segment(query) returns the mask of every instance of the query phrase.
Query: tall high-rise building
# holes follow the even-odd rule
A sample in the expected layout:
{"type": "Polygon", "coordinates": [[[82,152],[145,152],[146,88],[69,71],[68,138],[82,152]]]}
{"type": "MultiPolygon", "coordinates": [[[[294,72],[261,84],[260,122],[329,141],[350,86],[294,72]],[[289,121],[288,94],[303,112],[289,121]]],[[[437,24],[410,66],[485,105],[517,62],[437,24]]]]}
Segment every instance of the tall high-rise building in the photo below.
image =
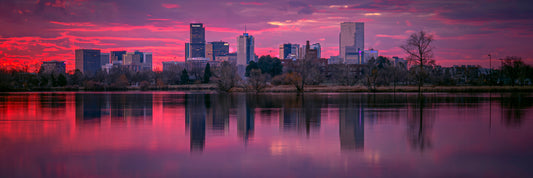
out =
{"type": "Polygon", "coordinates": [[[143,56],[137,52],[129,52],[123,55],[123,66],[133,71],[140,71],[142,67],[141,59],[143,56]]]}
{"type": "Polygon", "coordinates": [[[364,22],[342,22],[341,25],[341,31],[339,37],[339,54],[340,58],[344,60],[344,63],[353,64],[361,64],[361,60],[360,51],[364,50],[364,22]]]}
{"type": "Polygon", "coordinates": [[[210,60],[214,60],[213,49],[213,45],[210,43],[209,43],[205,45],[205,58],[208,58],[210,60]]]}
{"type": "Polygon", "coordinates": [[[100,56],[101,61],[100,59],[100,65],[104,65],[110,63],[110,53],[101,53],[100,56]]]}
{"type": "Polygon", "coordinates": [[[140,63],[144,63],[144,56],[143,52],[141,52],[137,50],[136,51],[135,49],[134,54],[136,54],[140,56],[140,63]]]}
{"type": "Polygon", "coordinates": [[[141,62],[142,55],[139,54],[135,52],[129,52],[123,55],[123,61],[124,63],[122,64],[126,65],[130,65],[134,64],[135,65],[139,65],[141,62]]]}
{"type": "Polygon", "coordinates": [[[304,45],[305,47],[305,55],[302,56],[304,56],[303,59],[314,60],[319,59],[318,56],[318,51],[315,49],[311,49],[311,45],[310,45],[309,41],[306,41],[306,45],[304,45]]]}
{"type": "Polygon", "coordinates": [[[100,61],[101,61],[100,54],[100,50],[98,49],[76,49],[75,52],[75,68],[85,74],[90,74],[88,75],[94,74],[101,68],[100,61]]]}
{"type": "MultiPolygon", "coordinates": [[[[321,58],[321,47],[320,43],[313,43],[315,44],[311,44],[310,47],[311,50],[316,50],[317,54],[317,58],[321,58]]],[[[300,55],[301,57],[305,57],[306,53],[306,45],[303,45],[300,49],[300,55]]]]}
{"type": "Polygon", "coordinates": [[[123,60],[123,55],[126,54],[126,51],[111,51],[110,54],[110,63],[116,63],[118,61],[122,62],[123,60]]]}
{"type": "Polygon", "coordinates": [[[213,52],[213,61],[216,57],[217,56],[224,56],[228,54],[229,54],[229,44],[228,42],[220,41],[219,41],[208,42],[211,44],[212,44],[213,52]]]}
{"type": "Polygon", "coordinates": [[[185,43],[185,60],[186,62],[187,58],[191,57],[189,56],[190,52],[190,43],[185,43]]]}
{"type": "Polygon", "coordinates": [[[189,57],[192,58],[201,57],[205,57],[205,29],[202,23],[191,23],[190,26],[190,30],[189,57]]]}
{"type": "Polygon", "coordinates": [[[299,44],[295,44],[288,43],[280,45],[279,51],[280,53],[280,59],[298,59],[301,57],[300,50],[300,46],[299,44]]]}
{"type": "Polygon", "coordinates": [[[144,57],[143,70],[147,70],[151,71],[152,69],[152,53],[150,52],[146,52],[142,54],[144,54],[144,57]]]}
{"type": "Polygon", "coordinates": [[[252,36],[247,33],[243,33],[243,35],[240,35],[237,39],[238,46],[237,57],[237,65],[247,65],[250,61],[255,60],[254,44],[254,40],[253,36],[252,36]]]}

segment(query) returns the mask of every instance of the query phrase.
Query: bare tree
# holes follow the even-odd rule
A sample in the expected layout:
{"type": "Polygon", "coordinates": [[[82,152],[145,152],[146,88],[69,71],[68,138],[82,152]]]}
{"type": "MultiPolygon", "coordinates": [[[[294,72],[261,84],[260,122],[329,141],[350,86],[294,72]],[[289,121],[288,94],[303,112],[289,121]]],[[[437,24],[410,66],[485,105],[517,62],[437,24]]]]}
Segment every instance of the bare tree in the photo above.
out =
{"type": "Polygon", "coordinates": [[[333,64],[328,66],[331,68],[332,74],[331,78],[335,81],[342,85],[347,86],[352,86],[356,84],[360,77],[360,73],[361,73],[360,69],[353,64],[333,64]]]}
{"type": "Polygon", "coordinates": [[[216,71],[214,78],[218,87],[219,90],[225,92],[229,92],[232,88],[236,86],[241,79],[239,75],[237,73],[237,67],[233,64],[230,63],[226,61],[224,61],[216,71]]]}
{"type": "Polygon", "coordinates": [[[434,40],[433,35],[428,34],[424,31],[421,31],[414,33],[407,39],[406,44],[399,46],[408,54],[407,58],[413,65],[417,65],[419,67],[413,67],[418,84],[419,92],[421,91],[420,89],[423,84],[423,79],[425,75],[425,66],[431,66],[435,64],[435,62],[433,59],[433,50],[434,48],[432,44],[434,40]]]}
{"type": "Polygon", "coordinates": [[[516,86],[515,85],[517,81],[522,85],[524,84],[525,79],[527,76],[528,65],[523,62],[521,57],[515,56],[507,56],[506,58],[502,59],[502,65],[501,69],[503,73],[504,74],[508,77],[510,81],[512,86],[516,86]]]}
{"type": "Polygon", "coordinates": [[[263,90],[267,85],[268,76],[270,76],[270,75],[262,73],[261,69],[251,69],[249,73],[250,77],[248,79],[248,83],[249,87],[257,93],[263,90]]]}
{"type": "Polygon", "coordinates": [[[323,82],[323,77],[322,73],[320,69],[320,65],[318,59],[298,59],[294,64],[292,67],[292,72],[289,72],[289,75],[287,75],[287,79],[296,87],[298,92],[304,92],[304,89],[305,85],[317,85],[323,82]]]}
{"type": "Polygon", "coordinates": [[[407,68],[405,63],[401,63],[401,62],[394,65],[390,65],[389,67],[390,68],[386,70],[390,72],[390,74],[393,86],[393,92],[397,91],[396,90],[396,86],[397,86],[399,82],[405,81],[407,74],[407,68]]]}

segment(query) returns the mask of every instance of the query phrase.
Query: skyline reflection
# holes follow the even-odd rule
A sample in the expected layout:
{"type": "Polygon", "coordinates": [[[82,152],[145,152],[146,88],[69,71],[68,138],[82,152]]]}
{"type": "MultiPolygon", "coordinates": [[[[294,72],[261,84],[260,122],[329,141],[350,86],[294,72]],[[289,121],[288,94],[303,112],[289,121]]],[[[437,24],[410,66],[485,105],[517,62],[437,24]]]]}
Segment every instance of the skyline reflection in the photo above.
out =
{"type": "MultiPolygon", "coordinates": [[[[1,145],[0,177],[40,177],[78,175],[123,175],[127,177],[136,175],[187,176],[201,175],[216,176],[200,171],[204,168],[221,172],[228,176],[241,176],[252,175],[251,170],[267,172],[271,171],[298,176],[328,175],[343,177],[357,172],[372,176],[365,168],[381,169],[394,175],[396,162],[413,162],[408,165],[397,167],[404,169],[406,174],[416,177],[421,175],[408,167],[413,165],[430,170],[446,169],[453,172],[448,166],[470,161],[489,160],[486,165],[496,171],[495,176],[510,175],[508,169],[527,176],[527,168],[508,166],[517,164],[526,165],[533,160],[533,143],[526,142],[533,133],[533,123],[526,117],[533,114],[533,106],[530,102],[532,94],[497,94],[489,98],[489,94],[427,94],[420,96],[413,94],[317,94],[311,93],[302,95],[284,94],[227,94],[172,92],[76,92],[44,93],[18,93],[0,94],[0,133],[1,145]],[[318,169],[309,170],[309,168],[328,168],[331,172],[322,172],[318,169]],[[494,122],[494,118],[501,118],[501,122],[494,122]],[[494,169],[499,166],[506,169],[494,169]]],[[[465,165],[462,171],[474,170],[472,165],[465,165]]]]}

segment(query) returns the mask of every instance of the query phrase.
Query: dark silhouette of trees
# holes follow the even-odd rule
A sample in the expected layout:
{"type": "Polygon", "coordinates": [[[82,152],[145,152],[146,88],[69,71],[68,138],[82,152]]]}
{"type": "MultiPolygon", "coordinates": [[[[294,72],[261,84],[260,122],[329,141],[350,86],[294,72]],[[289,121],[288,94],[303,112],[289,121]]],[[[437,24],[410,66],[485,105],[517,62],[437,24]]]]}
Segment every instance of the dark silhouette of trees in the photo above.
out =
{"type": "Polygon", "coordinates": [[[297,92],[300,93],[304,92],[304,88],[305,84],[303,77],[297,72],[293,72],[289,73],[286,73],[284,76],[284,82],[285,80],[287,84],[288,83],[292,85],[296,88],[297,92]]]}
{"type": "Polygon", "coordinates": [[[82,85],[84,79],[84,75],[82,74],[80,70],[76,69],[72,75],[69,75],[69,82],[68,80],[69,85],[80,86],[82,85]]]}
{"type": "Polygon", "coordinates": [[[528,76],[528,71],[531,67],[523,63],[521,57],[513,56],[509,56],[500,60],[502,60],[502,71],[509,79],[512,86],[514,86],[517,82],[521,85],[523,85],[525,81],[525,80],[528,76]]]}
{"type": "Polygon", "coordinates": [[[385,57],[381,56],[380,56],[376,59],[373,58],[367,62],[367,66],[364,72],[365,74],[365,79],[364,83],[371,91],[375,91],[377,86],[383,85],[387,85],[390,83],[392,76],[391,77],[392,74],[390,70],[388,70],[392,64],[391,64],[390,60],[385,57]]]}
{"type": "Polygon", "coordinates": [[[375,91],[377,83],[379,70],[378,68],[376,59],[372,59],[368,61],[366,65],[366,69],[364,71],[365,75],[364,76],[364,83],[370,91],[375,91]]]}
{"type": "Polygon", "coordinates": [[[253,69],[260,69],[264,75],[266,72],[268,75],[269,73],[271,77],[282,74],[283,70],[283,65],[281,64],[281,60],[278,58],[269,55],[265,56],[261,56],[258,60],[258,62],[250,61],[249,65],[246,68],[245,76],[249,78],[250,72],[253,69]]]}
{"type": "Polygon", "coordinates": [[[63,86],[67,85],[67,77],[66,79],[65,75],[61,74],[60,73],[57,79],[57,86],[63,86]]]}
{"type": "Polygon", "coordinates": [[[348,86],[352,86],[356,84],[360,79],[361,77],[361,73],[357,66],[352,64],[330,64],[328,67],[331,72],[330,81],[335,81],[341,85],[348,86]]]}
{"type": "Polygon", "coordinates": [[[250,75],[248,79],[248,84],[251,89],[257,93],[261,91],[267,86],[267,82],[269,75],[270,74],[263,74],[261,70],[262,69],[253,69],[250,71],[250,75]]]}
{"type": "Polygon", "coordinates": [[[389,66],[386,70],[390,72],[391,75],[390,75],[393,86],[393,92],[397,91],[396,90],[396,86],[401,82],[404,82],[408,73],[406,64],[401,62],[389,66]]]}
{"type": "Polygon", "coordinates": [[[241,79],[237,72],[237,67],[233,64],[226,61],[225,61],[220,64],[220,66],[214,76],[215,80],[214,80],[217,85],[218,89],[223,92],[229,92],[232,88],[236,87],[238,83],[241,79]]]}
{"type": "Polygon", "coordinates": [[[210,64],[208,62],[205,67],[204,72],[203,83],[209,83],[211,76],[212,76],[210,64]]]}
{"type": "Polygon", "coordinates": [[[105,71],[101,70],[88,75],[76,70],[65,73],[52,73],[41,70],[30,72],[28,66],[9,70],[0,67],[0,91],[11,91],[54,90],[76,90],[84,88],[90,90],[121,90],[129,88],[156,89],[169,89],[168,85],[199,83],[215,83],[221,91],[229,91],[235,87],[240,87],[247,91],[252,90],[259,92],[269,85],[291,85],[295,87],[297,92],[305,92],[305,85],[318,85],[325,81],[330,85],[341,85],[350,86],[359,84],[367,87],[369,91],[374,91],[381,86],[392,86],[395,93],[397,85],[408,85],[417,83],[420,93],[422,84],[430,84],[442,86],[459,85],[487,85],[491,84],[490,74],[498,78],[499,83],[511,85],[530,85],[533,74],[533,68],[522,61],[520,57],[512,56],[501,59],[502,63],[501,70],[494,70],[489,72],[479,66],[465,65],[449,67],[443,67],[433,64],[431,42],[433,37],[422,31],[413,34],[402,48],[410,55],[408,59],[413,65],[407,71],[407,64],[401,60],[394,60],[381,56],[370,60],[365,64],[327,64],[324,59],[309,58],[294,60],[284,60],[283,66],[278,58],[270,56],[261,56],[257,62],[251,61],[246,68],[247,81],[242,81],[234,64],[227,62],[215,65],[198,63],[194,63],[194,70],[201,69],[193,74],[189,71],[190,65],[176,65],[172,67],[165,68],[165,71],[134,71],[126,67],[115,66],[105,71]]]}
{"type": "Polygon", "coordinates": [[[181,73],[180,82],[182,84],[188,84],[189,82],[189,75],[186,69],[183,69],[181,73]]]}
{"type": "Polygon", "coordinates": [[[114,89],[125,89],[129,86],[129,82],[125,74],[121,74],[116,80],[116,81],[112,83],[110,87],[114,89]]]}
{"type": "Polygon", "coordinates": [[[270,56],[271,55],[266,55],[268,56],[261,56],[258,61],[257,64],[259,68],[263,73],[267,73],[271,75],[271,77],[273,77],[277,75],[280,75],[283,71],[283,66],[279,58],[270,56]]]}
{"type": "Polygon", "coordinates": [[[250,71],[255,69],[259,69],[259,67],[257,63],[253,61],[250,61],[246,68],[245,72],[245,76],[248,77],[250,76],[250,71]]]}
{"type": "Polygon", "coordinates": [[[420,31],[415,33],[411,34],[404,45],[400,46],[404,52],[408,54],[407,59],[414,65],[419,66],[411,68],[418,84],[419,92],[421,91],[420,89],[424,82],[424,78],[427,74],[426,73],[426,66],[432,66],[436,63],[433,59],[433,50],[434,48],[432,44],[434,40],[433,35],[428,34],[424,31],[420,31]]]}

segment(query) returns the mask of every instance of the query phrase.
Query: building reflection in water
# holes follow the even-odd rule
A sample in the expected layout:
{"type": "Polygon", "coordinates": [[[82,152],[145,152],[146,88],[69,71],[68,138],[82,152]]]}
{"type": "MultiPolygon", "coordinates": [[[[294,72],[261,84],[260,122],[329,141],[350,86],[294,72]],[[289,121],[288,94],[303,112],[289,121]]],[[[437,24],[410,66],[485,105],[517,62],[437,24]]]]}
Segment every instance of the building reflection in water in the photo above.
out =
{"type": "Polygon", "coordinates": [[[189,128],[190,142],[190,152],[198,151],[202,152],[205,146],[206,130],[206,105],[205,98],[203,94],[188,94],[185,96],[186,114],[185,112],[186,121],[186,125],[187,123],[189,128]]]}
{"type": "MultiPolygon", "coordinates": [[[[203,151],[205,147],[206,132],[207,130],[212,131],[216,136],[224,133],[229,132],[229,117],[231,103],[230,102],[231,97],[227,95],[207,94],[186,94],[184,103],[185,107],[185,120],[186,130],[188,130],[190,138],[190,152],[203,151]]],[[[242,103],[244,107],[246,103],[242,103]]]]}
{"type": "Polygon", "coordinates": [[[352,96],[340,99],[339,108],[339,128],[340,146],[341,150],[349,150],[364,151],[364,109],[361,103],[361,98],[356,98],[352,96]]]}
{"type": "Polygon", "coordinates": [[[87,94],[79,93],[75,95],[76,109],[76,119],[78,125],[91,123],[99,125],[103,119],[110,117],[111,124],[125,124],[129,122],[136,124],[139,123],[151,123],[153,116],[153,98],[152,94],[87,94]]]}
{"type": "Polygon", "coordinates": [[[109,106],[105,109],[109,108],[109,114],[111,117],[111,124],[117,124],[125,122],[129,119],[130,121],[137,122],[141,123],[146,121],[151,122],[152,118],[153,106],[153,94],[121,94],[119,95],[114,94],[110,95],[106,95],[106,106],[109,106]]]}
{"type": "Polygon", "coordinates": [[[281,109],[280,114],[280,128],[287,130],[295,130],[298,132],[305,132],[308,137],[311,131],[312,130],[319,130],[320,126],[321,114],[321,105],[325,99],[317,95],[309,95],[305,96],[299,95],[294,95],[288,97],[284,102],[281,109]]]}
{"type": "Polygon", "coordinates": [[[76,94],[75,96],[76,114],[76,121],[77,125],[89,124],[90,123],[99,125],[101,121],[102,117],[101,111],[103,106],[104,98],[103,100],[103,95],[93,94],[94,95],[84,94],[76,94]]]}
{"type": "Polygon", "coordinates": [[[206,123],[208,130],[212,131],[215,135],[222,135],[228,132],[229,124],[229,118],[230,98],[228,95],[212,94],[204,95],[207,115],[206,123]]]}
{"type": "Polygon", "coordinates": [[[235,95],[236,107],[237,111],[237,135],[242,138],[245,144],[251,139],[253,139],[254,133],[254,127],[256,102],[256,98],[250,95],[245,95],[241,94],[239,95],[235,95]]]}

